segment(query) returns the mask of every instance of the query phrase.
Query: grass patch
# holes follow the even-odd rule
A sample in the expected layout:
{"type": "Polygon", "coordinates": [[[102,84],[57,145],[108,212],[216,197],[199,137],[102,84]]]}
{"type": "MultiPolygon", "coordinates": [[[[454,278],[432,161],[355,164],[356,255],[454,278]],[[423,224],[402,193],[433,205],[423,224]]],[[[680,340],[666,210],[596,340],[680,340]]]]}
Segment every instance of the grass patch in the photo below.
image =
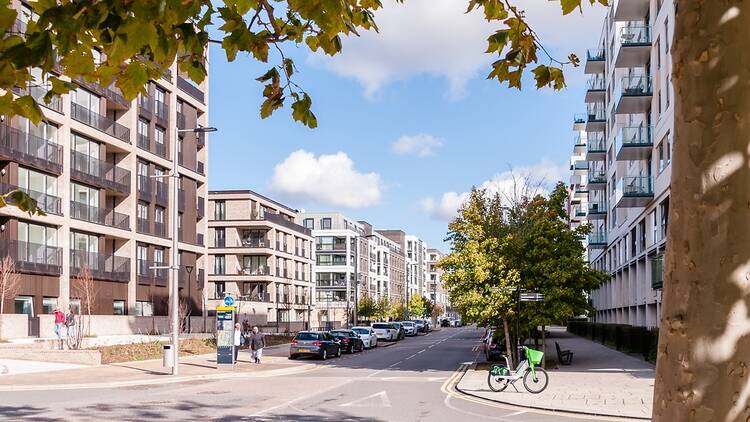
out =
{"type": "MultiPolygon", "coordinates": [[[[101,360],[103,364],[158,359],[163,356],[163,345],[169,342],[149,342],[147,343],[139,343],[105,346],[94,348],[91,350],[98,350],[101,354],[101,360]]],[[[216,349],[215,341],[212,339],[186,339],[180,341],[180,356],[191,356],[211,353],[215,353],[216,349]]]]}

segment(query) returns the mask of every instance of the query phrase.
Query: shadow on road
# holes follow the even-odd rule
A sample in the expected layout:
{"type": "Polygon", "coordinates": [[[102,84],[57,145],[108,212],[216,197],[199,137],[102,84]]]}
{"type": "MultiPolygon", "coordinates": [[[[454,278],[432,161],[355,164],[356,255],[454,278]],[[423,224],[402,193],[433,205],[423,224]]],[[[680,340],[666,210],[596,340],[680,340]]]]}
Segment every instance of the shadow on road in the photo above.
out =
{"type": "Polygon", "coordinates": [[[371,416],[366,418],[350,415],[346,413],[335,411],[328,411],[321,415],[279,414],[275,415],[251,417],[245,416],[228,416],[216,419],[218,421],[250,421],[265,422],[290,421],[313,422],[322,421],[361,422],[365,421],[370,422],[386,421],[388,419],[378,419],[371,416]]]}

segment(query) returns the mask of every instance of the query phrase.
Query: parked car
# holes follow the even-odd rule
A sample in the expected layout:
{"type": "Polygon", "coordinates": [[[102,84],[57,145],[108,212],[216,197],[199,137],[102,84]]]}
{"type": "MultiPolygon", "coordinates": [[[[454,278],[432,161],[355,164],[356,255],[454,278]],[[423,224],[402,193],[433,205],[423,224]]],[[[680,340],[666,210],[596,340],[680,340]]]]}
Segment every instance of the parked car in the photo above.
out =
{"type": "Polygon", "coordinates": [[[449,320],[447,319],[442,319],[440,323],[440,326],[443,327],[450,327],[451,325],[449,320]]]}
{"type": "Polygon", "coordinates": [[[378,340],[378,336],[371,327],[355,327],[351,329],[359,336],[362,341],[365,348],[368,349],[375,347],[377,347],[378,340]]]}
{"type": "Polygon", "coordinates": [[[405,330],[402,324],[398,322],[391,322],[390,325],[392,325],[398,332],[397,340],[401,340],[405,338],[406,335],[405,330]]]}
{"type": "Polygon", "coordinates": [[[481,350],[483,354],[487,357],[487,353],[489,346],[491,340],[495,331],[495,327],[489,327],[487,328],[486,328],[484,333],[481,339],[482,343],[481,350]]]}
{"type": "Polygon", "coordinates": [[[400,336],[398,328],[394,326],[390,323],[373,323],[371,327],[377,336],[378,340],[393,341],[398,340],[400,336]]]}
{"type": "Polygon", "coordinates": [[[364,349],[364,345],[363,341],[359,338],[358,334],[351,330],[343,330],[334,330],[330,332],[337,341],[339,341],[340,347],[342,351],[350,354],[363,351],[364,349]]]}
{"type": "Polygon", "coordinates": [[[430,333],[433,329],[433,324],[431,320],[430,319],[426,319],[424,320],[426,327],[426,332],[430,333]]]}
{"type": "Polygon", "coordinates": [[[337,357],[341,355],[341,347],[334,337],[329,332],[311,331],[301,331],[294,337],[290,346],[290,359],[295,359],[301,356],[315,356],[324,360],[332,356],[337,357]]]}
{"type": "Polygon", "coordinates": [[[399,323],[403,326],[404,330],[405,336],[414,336],[418,334],[418,332],[417,327],[415,323],[411,321],[402,321],[399,323]]]}
{"type": "Polygon", "coordinates": [[[426,333],[427,331],[426,325],[424,321],[425,320],[421,320],[417,319],[418,320],[411,320],[411,322],[415,325],[417,333],[426,333]]]}

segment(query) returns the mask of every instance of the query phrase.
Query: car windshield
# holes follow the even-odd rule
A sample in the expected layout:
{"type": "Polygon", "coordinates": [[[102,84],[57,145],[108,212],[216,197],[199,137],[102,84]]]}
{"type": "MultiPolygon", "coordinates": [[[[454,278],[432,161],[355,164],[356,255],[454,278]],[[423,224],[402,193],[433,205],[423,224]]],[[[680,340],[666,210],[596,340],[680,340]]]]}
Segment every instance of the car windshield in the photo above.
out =
{"type": "Polygon", "coordinates": [[[390,328],[394,329],[398,329],[400,328],[400,324],[396,323],[392,324],[390,324],[390,328]]]}
{"type": "Polygon", "coordinates": [[[349,335],[345,332],[333,332],[331,333],[334,337],[339,338],[349,337],[347,336],[349,335]]]}
{"type": "Polygon", "coordinates": [[[358,334],[368,334],[369,332],[369,330],[365,328],[353,328],[353,331],[358,334]]]}
{"type": "Polygon", "coordinates": [[[372,328],[373,327],[375,329],[388,329],[392,327],[388,324],[373,324],[372,328]]]}
{"type": "Polygon", "coordinates": [[[318,340],[318,334],[314,333],[298,333],[295,339],[300,340],[318,340]]]}

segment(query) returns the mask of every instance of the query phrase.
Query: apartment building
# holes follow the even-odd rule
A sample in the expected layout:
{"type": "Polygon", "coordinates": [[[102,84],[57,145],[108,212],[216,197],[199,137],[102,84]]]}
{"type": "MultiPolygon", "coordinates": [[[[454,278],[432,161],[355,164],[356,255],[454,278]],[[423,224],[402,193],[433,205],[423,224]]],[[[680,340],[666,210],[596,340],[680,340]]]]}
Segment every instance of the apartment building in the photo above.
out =
{"type": "Polygon", "coordinates": [[[429,248],[426,252],[427,278],[427,284],[429,293],[425,297],[434,303],[443,306],[444,311],[447,311],[450,305],[448,298],[448,294],[443,283],[443,270],[437,267],[438,262],[446,255],[437,249],[429,248]]]}
{"type": "MultiPolygon", "coordinates": [[[[203,211],[206,205],[208,149],[204,137],[191,132],[178,134],[177,129],[194,128],[208,123],[208,80],[198,86],[173,65],[157,80],[148,82],[148,94],[128,102],[116,87],[76,80],[78,88],[45,104],[42,98],[47,90],[47,79],[38,71],[35,79],[27,86],[14,89],[17,95],[31,95],[41,103],[44,119],[38,126],[21,117],[0,118],[0,187],[3,193],[20,188],[38,201],[46,216],[30,216],[12,207],[0,208],[0,254],[13,257],[22,281],[18,295],[6,299],[5,309],[34,318],[51,312],[55,306],[81,308],[76,279],[84,268],[88,268],[98,291],[93,313],[107,315],[166,315],[171,280],[167,270],[155,270],[150,267],[170,264],[172,237],[179,236],[180,269],[179,284],[182,298],[189,299],[192,315],[200,315],[206,250],[202,240],[207,226],[203,211]],[[178,204],[172,202],[169,177],[160,177],[178,171],[180,191],[178,204]],[[170,217],[173,206],[179,209],[179,230],[176,234],[171,231],[170,217]],[[180,159],[177,168],[173,168],[171,152],[178,147],[180,159]]],[[[23,30],[33,15],[30,8],[18,1],[19,12],[16,27],[23,30]]]]}
{"type": "Polygon", "coordinates": [[[673,117],[670,50],[675,10],[674,2],[658,0],[619,0],[612,3],[604,23],[598,46],[588,51],[584,69],[589,76],[585,97],[588,112],[574,118],[575,142],[572,164],[571,195],[571,224],[580,224],[583,212],[594,230],[586,240],[590,265],[608,272],[612,278],[591,294],[596,321],[658,327],[663,275],[663,257],[668,219],[673,117]]]}
{"type": "Polygon", "coordinates": [[[309,327],[313,305],[313,239],[311,231],[295,223],[298,214],[296,210],[250,190],[221,190],[209,192],[208,246],[211,264],[208,273],[208,306],[212,308],[221,304],[225,296],[230,295],[235,299],[238,317],[254,325],[275,327],[281,330],[303,329],[309,327]]]}
{"type": "Polygon", "coordinates": [[[415,295],[422,295],[429,298],[429,287],[426,281],[426,273],[427,269],[426,256],[427,245],[416,236],[407,234],[401,230],[381,230],[378,232],[387,237],[398,244],[404,252],[405,268],[405,285],[404,300],[408,302],[409,299],[415,295]]]}

